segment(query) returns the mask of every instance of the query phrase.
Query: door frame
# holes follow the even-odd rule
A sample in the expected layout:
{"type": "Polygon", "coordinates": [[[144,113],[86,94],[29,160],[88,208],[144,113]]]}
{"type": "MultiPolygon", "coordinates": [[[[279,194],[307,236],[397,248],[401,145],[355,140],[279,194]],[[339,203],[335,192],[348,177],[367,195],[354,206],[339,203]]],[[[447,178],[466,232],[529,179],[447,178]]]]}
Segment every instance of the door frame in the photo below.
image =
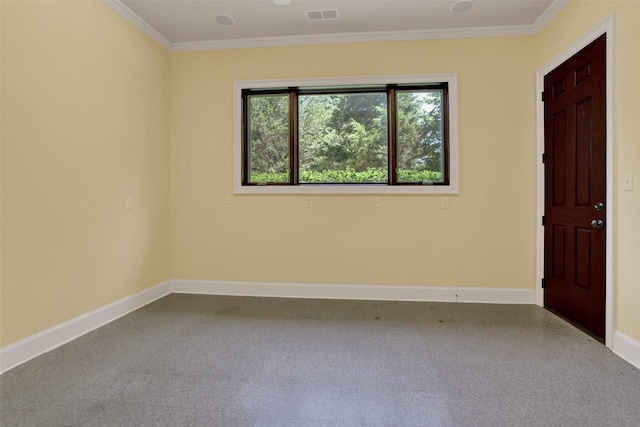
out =
{"type": "Polygon", "coordinates": [[[536,304],[544,307],[544,290],[542,286],[542,279],[544,275],[544,228],[541,223],[544,214],[545,192],[544,165],[541,160],[544,152],[544,105],[541,94],[544,90],[544,77],[571,57],[602,35],[606,34],[606,121],[606,225],[606,274],[605,331],[605,344],[608,348],[613,349],[614,317],[615,312],[614,295],[614,258],[615,213],[614,136],[614,40],[615,15],[611,14],[599,24],[590,30],[536,71],[536,136],[537,140],[536,155],[536,173],[537,177],[536,196],[536,304]]]}

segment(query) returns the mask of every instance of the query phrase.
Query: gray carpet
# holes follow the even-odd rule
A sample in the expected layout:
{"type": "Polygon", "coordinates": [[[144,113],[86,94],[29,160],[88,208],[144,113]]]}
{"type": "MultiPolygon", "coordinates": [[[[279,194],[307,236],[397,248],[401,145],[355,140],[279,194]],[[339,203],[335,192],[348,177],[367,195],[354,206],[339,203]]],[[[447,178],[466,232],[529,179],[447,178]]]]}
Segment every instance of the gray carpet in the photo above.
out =
{"type": "Polygon", "coordinates": [[[0,376],[0,421],[3,426],[579,426],[640,426],[640,371],[613,354],[604,346],[543,309],[534,306],[246,298],[173,294],[0,376]]]}

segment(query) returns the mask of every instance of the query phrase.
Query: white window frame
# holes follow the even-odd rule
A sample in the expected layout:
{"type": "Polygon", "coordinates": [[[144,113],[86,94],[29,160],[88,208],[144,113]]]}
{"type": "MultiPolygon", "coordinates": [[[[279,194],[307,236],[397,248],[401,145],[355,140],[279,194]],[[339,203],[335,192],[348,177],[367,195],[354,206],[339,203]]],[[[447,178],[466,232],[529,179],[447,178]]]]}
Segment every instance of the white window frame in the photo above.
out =
{"type": "Polygon", "coordinates": [[[234,194],[392,194],[459,194],[458,153],[458,105],[457,74],[427,74],[423,75],[408,75],[295,79],[257,80],[233,81],[233,115],[234,119],[233,174],[234,194]],[[243,89],[294,87],[343,86],[401,84],[443,83],[448,83],[449,145],[449,185],[404,185],[364,184],[333,184],[253,186],[242,186],[242,93],[243,89]]]}

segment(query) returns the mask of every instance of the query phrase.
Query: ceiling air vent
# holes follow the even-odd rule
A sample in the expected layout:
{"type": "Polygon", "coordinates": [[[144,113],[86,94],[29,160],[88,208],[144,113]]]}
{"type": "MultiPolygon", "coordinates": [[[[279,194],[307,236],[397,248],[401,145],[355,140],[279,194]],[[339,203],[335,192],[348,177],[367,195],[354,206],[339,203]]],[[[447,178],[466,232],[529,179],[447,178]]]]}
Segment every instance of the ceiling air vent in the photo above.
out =
{"type": "Polygon", "coordinates": [[[339,19],[338,13],[338,9],[327,9],[325,10],[318,10],[306,11],[307,19],[310,21],[333,20],[339,19]]]}

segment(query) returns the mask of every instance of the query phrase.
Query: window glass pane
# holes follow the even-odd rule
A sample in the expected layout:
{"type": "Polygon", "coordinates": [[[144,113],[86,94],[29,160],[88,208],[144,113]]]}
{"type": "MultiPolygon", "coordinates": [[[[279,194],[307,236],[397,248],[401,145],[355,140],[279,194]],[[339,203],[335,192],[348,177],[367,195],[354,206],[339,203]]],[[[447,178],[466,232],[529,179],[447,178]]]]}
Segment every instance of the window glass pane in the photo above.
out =
{"type": "Polygon", "coordinates": [[[289,150],[289,95],[248,95],[248,122],[247,127],[248,149],[248,181],[254,183],[281,182],[289,182],[290,177],[289,150]]]}
{"type": "Polygon", "coordinates": [[[413,91],[396,91],[396,99],[397,169],[396,169],[398,183],[444,182],[444,159],[443,150],[444,146],[443,133],[443,90],[433,90],[425,91],[415,90],[413,91]]]}
{"type": "Polygon", "coordinates": [[[388,179],[387,152],[387,110],[386,93],[359,93],[355,94],[318,94],[300,95],[298,99],[299,153],[299,183],[386,183],[388,179]]]}

